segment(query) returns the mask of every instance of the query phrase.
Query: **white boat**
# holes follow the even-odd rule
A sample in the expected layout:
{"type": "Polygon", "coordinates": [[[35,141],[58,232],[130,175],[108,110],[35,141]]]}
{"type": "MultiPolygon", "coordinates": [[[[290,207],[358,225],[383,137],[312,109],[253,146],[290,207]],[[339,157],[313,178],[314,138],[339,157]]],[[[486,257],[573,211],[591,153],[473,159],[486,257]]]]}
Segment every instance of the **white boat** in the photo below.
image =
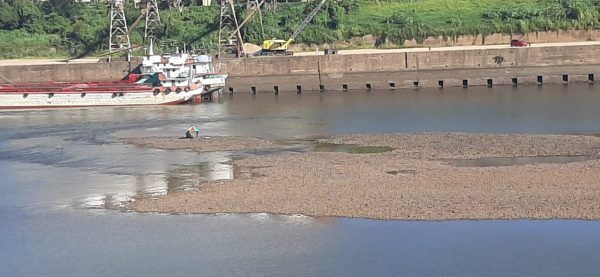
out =
{"type": "Polygon", "coordinates": [[[178,54],[150,55],[144,57],[140,66],[141,74],[129,74],[125,80],[114,82],[75,82],[71,83],[63,82],[6,84],[0,85],[0,109],[50,108],[57,107],[115,106],[150,105],[168,105],[184,103],[202,95],[220,91],[225,86],[226,74],[213,73],[211,57],[206,55],[194,55],[186,53],[176,53],[178,54]]]}

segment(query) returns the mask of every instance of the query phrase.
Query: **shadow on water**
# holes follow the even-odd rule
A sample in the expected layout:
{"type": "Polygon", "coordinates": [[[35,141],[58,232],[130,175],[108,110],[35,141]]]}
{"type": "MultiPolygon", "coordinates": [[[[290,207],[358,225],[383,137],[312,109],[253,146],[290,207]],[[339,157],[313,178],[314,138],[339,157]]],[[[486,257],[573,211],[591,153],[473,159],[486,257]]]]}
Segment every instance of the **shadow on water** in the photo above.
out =
{"type": "Polygon", "coordinates": [[[492,167],[509,166],[520,165],[543,164],[564,164],[568,163],[581,162],[598,159],[597,157],[586,155],[559,155],[555,156],[542,156],[520,157],[490,157],[474,159],[447,159],[443,161],[457,167],[492,167]]]}

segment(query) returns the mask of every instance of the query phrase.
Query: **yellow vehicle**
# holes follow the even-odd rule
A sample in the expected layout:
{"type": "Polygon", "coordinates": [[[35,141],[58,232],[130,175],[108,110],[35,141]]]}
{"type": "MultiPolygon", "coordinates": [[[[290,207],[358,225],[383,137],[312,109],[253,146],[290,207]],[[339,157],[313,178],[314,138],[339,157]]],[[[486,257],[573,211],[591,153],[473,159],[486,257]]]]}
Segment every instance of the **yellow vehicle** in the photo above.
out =
{"type": "Polygon", "coordinates": [[[291,39],[286,40],[278,39],[274,39],[271,39],[263,41],[262,46],[262,55],[293,55],[292,51],[288,50],[288,46],[294,41],[291,39]]]}
{"type": "Polygon", "coordinates": [[[275,38],[263,41],[262,46],[260,53],[262,55],[293,55],[293,52],[287,49],[289,46],[303,30],[307,27],[310,22],[321,9],[328,0],[321,0],[320,2],[310,13],[303,21],[296,31],[292,35],[288,40],[276,39],[275,38]]]}

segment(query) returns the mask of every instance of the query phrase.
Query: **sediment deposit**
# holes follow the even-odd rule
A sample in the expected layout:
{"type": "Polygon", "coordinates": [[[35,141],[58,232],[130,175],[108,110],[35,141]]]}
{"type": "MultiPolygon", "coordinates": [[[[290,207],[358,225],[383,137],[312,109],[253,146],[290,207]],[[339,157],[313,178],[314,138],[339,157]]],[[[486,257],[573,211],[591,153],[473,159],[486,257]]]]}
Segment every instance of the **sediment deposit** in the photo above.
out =
{"type": "Polygon", "coordinates": [[[318,140],[322,142],[341,144],[353,144],[367,146],[389,146],[395,148],[394,154],[398,157],[416,159],[441,159],[462,158],[467,159],[489,157],[549,156],[556,155],[566,156],[581,155],[596,155],[600,153],[600,137],[579,135],[542,135],[520,134],[484,134],[462,133],[416,133],[412,134],[364,134],[352,135],[342,134],[318,140]]]}
{"type": "Polygon", "coordinates": [[[445,161],[450,158],[468,158],[552,155],[596,155],[600,146],[600,138],[591,136],[456,134],[387,134],[383,135],[340,135],[322,140],[329,142],[365,145],[391,146],[397,149],[391,152],[372,154],[325,153],[311,152],[254,156],[234,161],[236,172],[234,180],[200,184],[198,191],[173,193],[161,198],[142,198],[129,205],[129,209],[141,212],[194,213],[242,213],[265,212],[283,214],[304,214],[314,216],[334,216],[413,220],[553,218],[600,219],[600,161],[596,160],[561,164],[535,164],[493,167],[456,167],[445,161]]]}

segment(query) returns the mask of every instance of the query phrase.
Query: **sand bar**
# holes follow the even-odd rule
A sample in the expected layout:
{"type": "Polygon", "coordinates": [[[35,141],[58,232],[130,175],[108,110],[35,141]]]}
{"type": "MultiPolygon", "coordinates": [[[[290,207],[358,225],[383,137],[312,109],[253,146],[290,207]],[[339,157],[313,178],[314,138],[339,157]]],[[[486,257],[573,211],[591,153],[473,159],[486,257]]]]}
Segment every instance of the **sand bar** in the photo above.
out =
{"type": "Polygon", "coordinates": [[[397,149],[391,152],[368,154],[326,153],[289,153],[255,156],[233,161],[236,168],[234,180],[200,184],[198,191],[172,193],[160,198],[141,198],[129,205],[127,209],[142,212],[191,213],[245,213],[264,212],[280,214],[303,214],[313,216],[332,216],[416,220],[481,219],[510,219],[525,218],[548,219],[558,218],[581,219],[600,219],[600,161],[595,158],[600,148],[600,138],[593,136],[457,134],[388,134],[384,135],[342,135],[324,139],[321,141],[362,145],[390,146],[397,149]],[[589,155],[591,160],[568,163],[551,163],[490,167],[456,167],[445,159],[528,156],[550,156],[554,155],[589,155]]]}

